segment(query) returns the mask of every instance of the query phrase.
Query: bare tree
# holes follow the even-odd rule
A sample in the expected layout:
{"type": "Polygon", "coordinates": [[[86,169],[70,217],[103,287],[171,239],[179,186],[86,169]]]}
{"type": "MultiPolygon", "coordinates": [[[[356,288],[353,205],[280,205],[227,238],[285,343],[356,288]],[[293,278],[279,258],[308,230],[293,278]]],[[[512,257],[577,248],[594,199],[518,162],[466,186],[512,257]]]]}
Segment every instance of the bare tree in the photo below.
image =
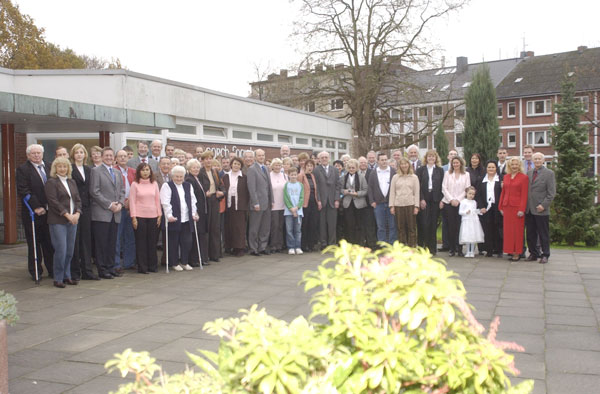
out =
{"type": "Polygon", "coordinates": [[[376,114],[384,114],[399,94],[416,93],[423,88],[403,79],[409,67],[424,65],[431,60],[433,47],[427,40],[427,29],[432,22],[462,7],[467,0],[296,0],[301,2],[301,16],[295,26],[294,36],[301,38],[308,49],[300,69],[309,69],[313,65],[343,62],[347,66],[330,68],[322,72],[329,73],[329,78],[305,78],[306,82],[299,89],[306,99],[313,97],[342,99],[348,110],[344,116],[351,121],[354,131],[353,154],[364,154],[374,146],[376,124],[382,120],[376,114]]]}

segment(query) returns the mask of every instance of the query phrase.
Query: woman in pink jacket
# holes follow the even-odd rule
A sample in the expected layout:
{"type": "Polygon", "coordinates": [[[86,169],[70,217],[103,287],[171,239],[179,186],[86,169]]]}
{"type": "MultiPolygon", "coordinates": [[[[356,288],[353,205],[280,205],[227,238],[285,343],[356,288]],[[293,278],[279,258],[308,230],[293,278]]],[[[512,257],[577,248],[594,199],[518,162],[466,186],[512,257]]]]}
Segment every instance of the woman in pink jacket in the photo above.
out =
{"type": "Polygon", "coordinates": [[[130,207],[130,213],[135,234],[136,253],[138,272],[144,274],[157,271],[157,252],[156,248],[161,219],[161,210],[159,188],[151,168],[147,163],[141,163],[136,170],[135,181],[131,184],[129,201],[130,207]]]}
{"type": "Polygon", "coordinates": [[[445,173],[442,185],[444,209],[447,213],[449,242],[450,250],[449,255],[454,256],[457,251],[459,256],[463,257],[462,246],[458,244],[461,219],[459,212],[460,203],[465,197],[466,193],[465,191],[467,187],[471,186],[469,174],[465,172],[465,164],[462,158],[458,157],[454,157],[451,161],[447,172],[445,173]]]}

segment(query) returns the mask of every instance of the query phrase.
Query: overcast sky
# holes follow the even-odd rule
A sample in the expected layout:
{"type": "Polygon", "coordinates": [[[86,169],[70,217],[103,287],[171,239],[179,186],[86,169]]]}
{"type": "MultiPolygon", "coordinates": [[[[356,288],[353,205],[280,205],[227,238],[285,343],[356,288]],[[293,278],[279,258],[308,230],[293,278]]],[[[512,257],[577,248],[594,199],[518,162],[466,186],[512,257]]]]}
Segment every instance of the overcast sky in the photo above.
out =
{"type": "MultiPolygon", "coordinates": [[[[303,56],[295,51],[288,37],[291,32],[297,5],[286,0],[222,0],[218,1],[154,0],[13,0],[23,12],[31,16],[38,26],[46,28],[46,39],[64,48],[69,47],[78,53],[107,58],[119,58],[124,66],[130,70],[247,97],[249,91],[248,81],[256,80],[255,65],[261,70],[285,68],[297,62],[303,56]]],[[[443,50],[438,57],[445,56],[447,65],[454,65],[456,56],[467,56],[470,62],[486,61],[519,56],[525,39],[526,50],[532,50],[537,55],[575,50],[579,45],[600,46],[597,21],[600,14],[600,2],[587,0],[571,0],[567,2],[554,0],[473,0],[463,10],[437,23],[431,30],[431,39],[443,50]]]]}

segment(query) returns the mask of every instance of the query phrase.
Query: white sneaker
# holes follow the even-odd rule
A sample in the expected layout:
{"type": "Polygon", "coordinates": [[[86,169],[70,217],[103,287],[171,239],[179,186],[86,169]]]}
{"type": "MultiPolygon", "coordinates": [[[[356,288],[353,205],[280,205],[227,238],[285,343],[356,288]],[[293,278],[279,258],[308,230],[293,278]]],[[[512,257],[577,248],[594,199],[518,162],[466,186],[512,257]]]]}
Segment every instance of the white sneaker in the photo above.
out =
{"type": "Polygon", "coordinates": [[[289,249],[288,252],[289,255],[293,255],[296,254],[295,250],[293,249],[289,249]]]}
{"type": "Polygon", "coordinates": [[[299,255],[303,254],[303,252],[301,248],[296,248],[295,251],[296,254],[299,255]]]}
{"type": "Polygon", "coordinates": [[[187,264],[184,266],[183,267],[186,271],[190,271],[193,270],[193,266],[192,268],[189,264],[187,264]]]}
{"type": "Polygon", "coordinates": [[[183,271],[183,269],[181,265],[177,265],[173,267],[172,266],[173,270],[178,271],[183,271]]]}

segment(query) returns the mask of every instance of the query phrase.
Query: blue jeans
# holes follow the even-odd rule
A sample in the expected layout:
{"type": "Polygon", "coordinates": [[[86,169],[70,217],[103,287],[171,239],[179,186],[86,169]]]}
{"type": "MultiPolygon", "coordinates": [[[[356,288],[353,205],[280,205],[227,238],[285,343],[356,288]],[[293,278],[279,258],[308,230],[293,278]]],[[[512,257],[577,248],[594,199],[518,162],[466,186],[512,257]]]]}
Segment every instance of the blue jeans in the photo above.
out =
{"type": "Polygon", "coordinates": [[[393,244],[397,239],[397,231],[394,216],[390,212],[389,208],[388,203],[378,203],[374,210],[375,217],[377,225],[377,237],[378,241],[388,242],[386,243],[393,244]]]}
{"type": "Polygon", "coordinates": [[[287,215],[285,218],[286,240],[286,244],[288,249],[296,249],[301,248],[301,239],[302,235],[301,232],[302,218],[301,216],[295,217],[291,215],[287,215]]]}
{"type": "Polygon", "coordinates": [[[123,208],[121,212],[121,220],[118,225],[114,268],[122,268],[127,269],[133,267],[135,264],[136,260],[135,237],[129,210],[123,208]],[[123,259],[121,259],[121,249],[123,249],[123,259]]]}
{"type": "Polygon", "coordinates": [[[71,279],[71,272],[70,268],[73,255],[77,232],[77,225],[67,224],[50,224],[49,227],[51,239],[54,250],[54,266],[53,264],[54,281],[59,282],[63,282],[64,279],[71,279]]]}

